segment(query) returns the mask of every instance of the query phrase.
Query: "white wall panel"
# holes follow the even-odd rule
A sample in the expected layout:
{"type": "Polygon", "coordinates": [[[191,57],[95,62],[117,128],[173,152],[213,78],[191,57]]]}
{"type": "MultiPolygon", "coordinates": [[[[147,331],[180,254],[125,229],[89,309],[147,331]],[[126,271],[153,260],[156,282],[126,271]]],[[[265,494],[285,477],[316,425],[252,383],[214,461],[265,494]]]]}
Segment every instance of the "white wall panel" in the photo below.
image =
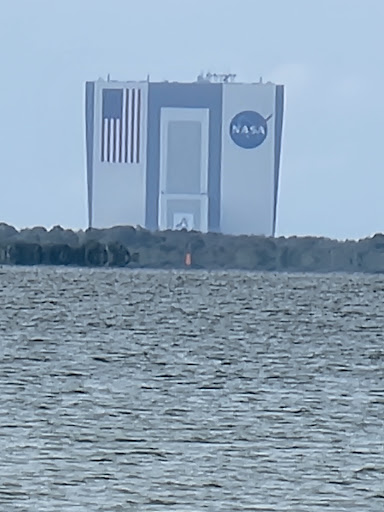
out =
{"type": "Polygon", "coordinates": [[[221,181],[221,232],[231,234],[244,234],[271,235],[273,230],[274,180],[274,130],[275,84],[238,84],[234,83],[223,85],[223,107],[221,181]],[[254,111],[267,119],[267,136],[262,144],[252,149],[246,149],[237,145],[232,139],[230,133],[231,120],[242,111],[254,111]]]}
{"type": "Polygon", "coordinates": [[[147,123],[148,87],[147,82],[111,82],[97,81],[95,85],[95,118],[93,168],[93,210],[92,227],[99,228],[104,228],[121,225],[145,226],[146,171],[147,123]],[[140,89],[141,93],[140,124],[140,146],[139,163],[113,163],[101,161],[102,121],[102,91],[106,88],[131,88],[140,89]]]}

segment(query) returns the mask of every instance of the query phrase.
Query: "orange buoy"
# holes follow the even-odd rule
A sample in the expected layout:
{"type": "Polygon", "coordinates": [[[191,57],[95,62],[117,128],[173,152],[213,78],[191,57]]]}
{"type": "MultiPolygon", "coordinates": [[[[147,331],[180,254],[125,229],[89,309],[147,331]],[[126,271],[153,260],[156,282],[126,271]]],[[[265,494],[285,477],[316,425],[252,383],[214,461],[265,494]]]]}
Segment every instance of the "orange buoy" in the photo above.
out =
{"type": "Polygon", "coordinates": [[[192,261],[191,260],[191,253],[187,252],[185,258],[185,265],[187,266],[191,266],[192,261]]]}

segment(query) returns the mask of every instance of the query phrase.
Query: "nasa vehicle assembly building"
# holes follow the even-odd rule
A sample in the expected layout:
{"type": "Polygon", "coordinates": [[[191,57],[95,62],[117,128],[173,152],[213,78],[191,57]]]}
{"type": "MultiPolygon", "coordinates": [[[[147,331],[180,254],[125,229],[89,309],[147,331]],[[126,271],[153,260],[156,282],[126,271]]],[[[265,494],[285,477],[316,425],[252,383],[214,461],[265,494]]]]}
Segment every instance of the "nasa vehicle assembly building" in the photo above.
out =
{"type": "Polygon", "coordinates": [[[191,83],[168,82],[99,80],[86,83],[86,142],[88,197],[88,227],[106,228],[118,225],[142,226],[150,230],[180,229],[184,228],[204,232],[275,236],[284,104],[284,86],[271,83],[237,83],[234,75],[214,75],[208,74],[191,83]]]}

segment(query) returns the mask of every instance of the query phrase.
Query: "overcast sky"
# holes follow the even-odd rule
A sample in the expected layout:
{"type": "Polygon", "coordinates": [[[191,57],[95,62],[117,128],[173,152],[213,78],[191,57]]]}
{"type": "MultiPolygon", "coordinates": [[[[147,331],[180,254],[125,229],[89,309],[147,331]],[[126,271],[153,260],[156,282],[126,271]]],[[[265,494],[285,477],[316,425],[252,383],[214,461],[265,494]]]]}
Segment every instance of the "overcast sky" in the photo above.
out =
{"type": "Polygon", "coordinates": [[[240,81],[254,81],[261,77],[286,85],[286,105],[278,217],[278,235],[322,235],[339,238],[358,238],[384,231],[384,128],[384,70],[382,53],[384,46],[384,0],[48,0],[1,0],[0,25],[0,220],[21,227],[38,225],[86,228],[86,187],[84,137],[84,82],[111,74],[114,79],[145,79],[148,73],[153,80],[194,80],[200,71],[236,72],[240,81]]]}

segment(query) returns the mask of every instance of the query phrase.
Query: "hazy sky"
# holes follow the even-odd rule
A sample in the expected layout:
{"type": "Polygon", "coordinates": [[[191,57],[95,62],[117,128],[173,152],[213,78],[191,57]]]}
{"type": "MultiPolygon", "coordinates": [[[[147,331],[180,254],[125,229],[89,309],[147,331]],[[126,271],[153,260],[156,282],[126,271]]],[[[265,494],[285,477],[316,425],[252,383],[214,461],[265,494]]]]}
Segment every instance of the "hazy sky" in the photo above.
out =
{"type": "Polygon", "coordinates": [[[384,75],[383,57],[384,39],[384,0],[56,0],[1,0],[0,23],[0,220],[20,227],[38,225],[50,227],[56,224],[74,228],[86,228],[86,189],[84,131],[84,82],[111,74],[114,79],[145,79],[148,73],[155,80],[194,80],[200,71],[235,72],[241,82],[260,78],[286,84],[286,106],[278,215],[278,235],[309,234],[341,238],[357,238],[384,231],[384,165],[383,161],[384,75]]]}

